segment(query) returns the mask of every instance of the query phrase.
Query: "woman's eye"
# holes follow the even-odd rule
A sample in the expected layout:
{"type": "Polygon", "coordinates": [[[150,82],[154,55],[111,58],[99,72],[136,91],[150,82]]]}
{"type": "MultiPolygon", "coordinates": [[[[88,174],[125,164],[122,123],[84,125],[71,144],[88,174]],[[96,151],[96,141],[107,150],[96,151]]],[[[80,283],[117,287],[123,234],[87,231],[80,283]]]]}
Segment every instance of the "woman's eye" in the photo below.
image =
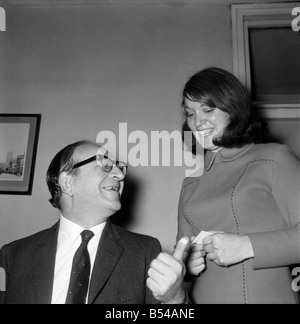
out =
{"type": "Polygon", "coordinates": [[[194,114],[191,112],[185,111],[186,118],[187,117],[192,117],[194,114]]]}
{"type": "Polygon", "coordinates": [[[203,111],[206,113],[210,113],[214,111],[214,108],[209,108],[203,111]]]}

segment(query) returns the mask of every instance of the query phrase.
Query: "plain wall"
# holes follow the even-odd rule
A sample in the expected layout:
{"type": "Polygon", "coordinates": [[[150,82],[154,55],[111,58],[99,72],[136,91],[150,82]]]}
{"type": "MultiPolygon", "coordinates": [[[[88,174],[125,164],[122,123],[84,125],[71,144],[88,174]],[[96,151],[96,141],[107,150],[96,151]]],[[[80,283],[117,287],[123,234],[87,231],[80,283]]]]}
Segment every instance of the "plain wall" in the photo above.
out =
{"type": "MultiPolygon", "coordinates": [[[[152,131],[170,131],[179,130],[181,125],[180,96],[184,84],[190,76],[200,69],[210,66],[216,66],[233,71],[230,5],[153,5],[142,6],[124,5],[112,6],[7,8],[7,31],[0,33],[0,113],[40,113],[42,117],[32,196],[0,195],[0,246],[14,240],[27,236],[50,226],[57,221],[59,214],[48,202],[49,196],[45,180],[45,174],[51,160],[58,151],[70,143],[83,139],[96,140],[97,134],[104,129],[118,133],[119,123],[128,123],[128,133],[139,129],[150,135],[152,131]]],[[[122,200],[124,208],[119,217],[129,218],[124,223],[130,230],[157,237],[165,250],[173,250],[177,229],[177,207],[179,195],[186,167],[136,167],[129,170],[128,185],[122,200]]]]}

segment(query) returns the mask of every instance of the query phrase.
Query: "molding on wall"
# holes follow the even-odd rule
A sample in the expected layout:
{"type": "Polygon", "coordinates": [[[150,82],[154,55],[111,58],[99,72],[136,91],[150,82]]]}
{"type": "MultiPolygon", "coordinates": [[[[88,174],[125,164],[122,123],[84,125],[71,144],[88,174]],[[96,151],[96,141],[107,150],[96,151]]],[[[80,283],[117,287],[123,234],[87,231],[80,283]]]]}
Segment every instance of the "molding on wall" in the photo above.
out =
{"type": "MultiPolygon", "coordinates": [[[[0,0],[0,6],[7,7],[21,7],[38,6],[36,7],[45,6],[51,7],[56,6],[76,6],[99,5],[111,5],[115,6],[120,5],[158,5],[188,5],[193,4],[204,5],[220,5],[227,6],[237,2],[236,1],[230,0],[0,0]]],[[[260,3],[279,2],[283,3],[288,2],[297,2],[294,0],[252,0],[251,3],[260,3]]],[[[240,5],[241,4],[250,2],[248,0],[239,0],[240,5]]]]}
{"type": "MultiPolygon", "coordinates": [[[[101,6],[106,5],[163,5],[167,4],[172,5],[178,5],[194,3],[209,2],[208,0],[163,0],[0,0],[0,5],[6,7],[16,7],[39,6],[76,6],[83,5],[81,6],[93,5],[97,5],[101,6]]],[[[219,0],[212,0],[210,2],[222,2],[219,0]]]]}

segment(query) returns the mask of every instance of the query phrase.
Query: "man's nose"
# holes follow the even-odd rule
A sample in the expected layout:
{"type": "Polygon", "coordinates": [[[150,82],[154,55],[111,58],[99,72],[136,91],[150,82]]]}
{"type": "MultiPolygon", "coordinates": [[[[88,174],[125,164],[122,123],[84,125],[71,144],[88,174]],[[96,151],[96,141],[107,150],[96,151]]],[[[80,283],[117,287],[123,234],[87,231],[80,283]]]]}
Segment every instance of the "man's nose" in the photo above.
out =
{"type": "Polygon", "coordinates": [[[123,173],[115,164],[109,174],[109,176],[119,180],[120,181],[124,179],[125,177],[124,173],[123,173]]]}

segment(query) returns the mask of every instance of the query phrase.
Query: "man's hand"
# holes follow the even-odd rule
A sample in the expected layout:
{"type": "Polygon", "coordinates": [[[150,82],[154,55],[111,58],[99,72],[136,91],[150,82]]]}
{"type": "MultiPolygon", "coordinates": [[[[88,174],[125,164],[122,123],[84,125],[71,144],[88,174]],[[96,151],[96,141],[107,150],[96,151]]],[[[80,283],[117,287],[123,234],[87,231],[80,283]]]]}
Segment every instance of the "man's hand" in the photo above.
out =
{"type": "Polygon", "coordinates": [[[205,268],[205,261],[204,257],[206,253],[202,244],[199,244],[195,243],[190,246],[189,254],[188,258],[187,263],[188,272],[192,275],[194,276],[198,276],[205,268]]]}
{"type": "Polygon", "coordinates": [[[254,256],[252,245],[248,236],[241,236],[234,234],[223,233],[225,234],[214,234],[206,237],[203,241],[204,249],[207,254],[207,258],[215,263],[220,266],[229,266],[243,261],[250,258],[253,258],[254,256]]]}
{"type": "Polygon", "coordinates": [[[189,239],[185,237],[178,242],[174,252],[172,256],[167,253],[160,253],[156,259],[151,262],[149,271],[148,272],[147,286],[152,292],[155,299],[162,303],[169,304],[182,304],[185,299],[185,292],[184,288],[183,281],[185,275],[186,269],[183,261],[185,252],[189,244],[189,239]]]}

